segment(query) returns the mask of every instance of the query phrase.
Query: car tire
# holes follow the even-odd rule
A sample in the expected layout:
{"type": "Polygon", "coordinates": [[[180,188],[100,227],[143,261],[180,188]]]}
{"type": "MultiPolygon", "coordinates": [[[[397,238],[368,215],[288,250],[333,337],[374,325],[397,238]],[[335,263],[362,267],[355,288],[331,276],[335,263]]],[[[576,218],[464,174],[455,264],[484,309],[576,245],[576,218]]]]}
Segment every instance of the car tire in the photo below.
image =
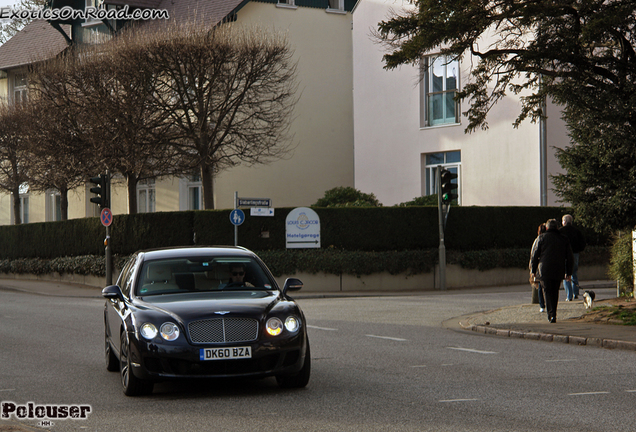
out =
{"type": "Polygon", "coordinates": [[[302,368],[298,373],[291,375],[279,375],[275,377],[280,388],[302,388],[306,387],[309,381],[310,376],[311,372],[311,360],[309,340],[307,344],[304,362],[302,368]]]}
{"type": "Polygon", "coordinates": [[[152,393],[154,384],[149,381],[141,379],[135,376],[132,370],[132,366],[130,356],[130,344],[127,332],[122,330],[121,337],[120,362],[120,372],[122,385],[124,394],[128,396],[135,396],[144,395],[152,393]]]}
{"type": "Polygon", "coordinates": [[[119,371],[120,367],[119,361],[114,353],[107,334],[105,334],[105,359],[106,367],[107,371],[114,372],[119,371]]]}

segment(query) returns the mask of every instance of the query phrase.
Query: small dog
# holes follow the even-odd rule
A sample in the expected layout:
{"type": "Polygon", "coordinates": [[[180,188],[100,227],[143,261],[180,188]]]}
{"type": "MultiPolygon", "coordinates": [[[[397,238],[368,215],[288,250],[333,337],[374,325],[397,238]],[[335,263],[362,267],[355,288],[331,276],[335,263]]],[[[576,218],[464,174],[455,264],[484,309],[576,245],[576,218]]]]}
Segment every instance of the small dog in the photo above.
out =
{"type": "Polygon", "coordinates": [[[595,297],[595,295],[594,291],[586,290],[583,295],[584,299],[584,303],[587,310],[592,308],[595,297]]]}

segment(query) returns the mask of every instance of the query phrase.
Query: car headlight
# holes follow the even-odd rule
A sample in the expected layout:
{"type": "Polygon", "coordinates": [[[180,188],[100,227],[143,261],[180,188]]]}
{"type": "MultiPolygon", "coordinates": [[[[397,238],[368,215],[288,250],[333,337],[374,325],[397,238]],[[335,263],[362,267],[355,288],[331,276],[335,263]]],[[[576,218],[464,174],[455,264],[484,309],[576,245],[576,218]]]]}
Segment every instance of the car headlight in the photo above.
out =
{"type": "Polygon", "coordinates": [[[268,320],[266,324],[266,329],[267,333],[273,336],[277,336],[277,335],[281,334],[283,328],[283,324],[281,320],[278,318],[274,317],[269,319],[268,320]]]}
{"type": "Polygon", "coordinates": [[[176,324],[169,322],[165,322],[167,323],[162,324],[160,329],[161,337],[168,341],[172,341],[178,338],[179,334],[179,329],[176,324]]]}
{"type": "Polygon", "coordinates": [[[158,332],[157,328],[152,324],[150,323],[145,323],[141,326],[140,330],[140,334],[145,338],[151,340],[155,338],[157,336],[158,332]]]}
{"type": "Polygon", "coordinates": [[[285,328],[290,332],[295,332],[299,329],[300,325],[300,321],[294,316],[289,316],[285,321],[285,328]]]}

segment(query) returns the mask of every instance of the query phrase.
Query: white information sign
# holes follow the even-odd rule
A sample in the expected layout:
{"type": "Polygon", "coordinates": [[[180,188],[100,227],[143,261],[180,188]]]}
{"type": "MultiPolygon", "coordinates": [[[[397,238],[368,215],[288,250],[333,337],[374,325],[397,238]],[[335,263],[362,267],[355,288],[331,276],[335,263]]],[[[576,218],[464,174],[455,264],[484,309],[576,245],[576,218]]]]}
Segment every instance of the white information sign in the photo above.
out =
{"type": "Polygon", "coordinates": [[[274,216],[274,208],[253,207],[251,207],[250,210],[250,215],[253,216],[274,216]]]}
{"type": "Polygon", "coordinates": [[[286,219],[286,248],[320,248],[320,221],[319,217],[315,211],[306,207],[300,207],[292,210],[288,215],[286,219]]]}

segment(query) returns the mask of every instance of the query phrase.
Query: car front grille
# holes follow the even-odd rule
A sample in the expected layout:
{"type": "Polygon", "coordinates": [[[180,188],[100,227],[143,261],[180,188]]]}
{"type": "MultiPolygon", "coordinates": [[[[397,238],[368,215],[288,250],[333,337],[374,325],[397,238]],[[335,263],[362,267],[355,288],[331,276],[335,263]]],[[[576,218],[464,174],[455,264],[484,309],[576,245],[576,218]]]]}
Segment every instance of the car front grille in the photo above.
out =
{"type": "Polygon", "coordinates": [[[190,338],[193,343],[214,343],[237,342],[247,342],[256,340],[258,336],[258,320],[247,318],[218,318],[216,319],[209,319],[196,321],[189,323],[188,330],[190,334],[190,338]]]}

